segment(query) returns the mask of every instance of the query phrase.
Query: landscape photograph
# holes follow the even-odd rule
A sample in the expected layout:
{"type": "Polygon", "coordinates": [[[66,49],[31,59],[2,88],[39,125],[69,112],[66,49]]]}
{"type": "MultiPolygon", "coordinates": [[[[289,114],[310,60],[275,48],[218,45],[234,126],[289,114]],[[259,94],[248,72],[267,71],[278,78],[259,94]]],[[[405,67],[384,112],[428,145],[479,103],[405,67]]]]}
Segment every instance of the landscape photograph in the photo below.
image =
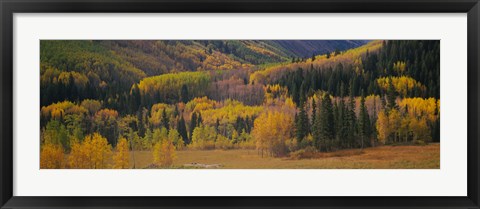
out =
{"type": "Polygon", "coordinates": [[[40,141],[40,169],[440,169],[440,40],[227,40],[40,40],[40,141]]]}

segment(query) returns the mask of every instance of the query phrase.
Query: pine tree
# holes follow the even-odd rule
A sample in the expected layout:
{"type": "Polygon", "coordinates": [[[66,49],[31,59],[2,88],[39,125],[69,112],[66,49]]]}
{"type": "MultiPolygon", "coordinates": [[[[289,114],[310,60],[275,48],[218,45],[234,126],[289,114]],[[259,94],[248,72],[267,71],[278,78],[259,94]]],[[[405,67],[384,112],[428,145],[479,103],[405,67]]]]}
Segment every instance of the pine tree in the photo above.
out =
{"type": "Polygon", "coordinates": [[[340,146],[343,148],[347,147],[349,141],[348,140],[348,135],[349,137],[348,130],[349,126],[348,121],[349,114],[344,101],[343,97],[342,97],[339,102],[338,107],[338,119],[336,125],[336,131],[338,139],[340,142],[340,146]]]}
{"type": "Polygon", "coordinates": [[[321,136],[321,130],[320,132],[321,125],[321,121],[322,115],[320,114],[324,111],[321,110],[323,109],[322,105],[320,105],[317,112],[316,118],[313,125],[312,129],[313,145],[317,150],[321,150],[322,149],[321,136]]]}
{"type": "Polygon", "coordinates": [[[305,137],[307,136],[308,132],[308,125],[309,123],[308,116],[305,110],[304,105],[300,105],[299,110],[300,108],[299,113],[297,117],[296,124],[296,137],[299,144],[302,144],[305,137]]]}
{"type": "Polygon", "coordinates": [[[396,100],[396,94],[392,79],[390,79],[389,82],[389,84],[387,92],[387,98],[388,102],[387,107],[389,110],[395,109],[397,107],[396,100]]]}
{"type": "Polygon", "coordinates": [[[203,119],[201,113],[200,112],[198,113],[197,126],[204,124],[203,123],[203,119]]]}
{"type": "Polygon", "coordinates": [[[219,129],[220,125],[219,119],[217,117],[215,127],[216,133],[219,133],[219,129]]]}
{"type": "Polygon", "coordinates": [[[166,108],[164,108],[162,114],[161,122],[162,126],[166,128],[168,131],[169,129],[169,121],[168,117],[166,113],[166,108]]]}
{"type": "Polygon", "coordinates": [[[177,128],[179,133],[183,140],[185,145],[189,144],[190,142],[189,138],[188,137],[185,121],[183,115],[183,113],[180,117],[180,119],[177,124],[177,128]]]}
{"type": "Polygon", "coordinates": [[[312,116],[310,128],[310,132],[314,131],[313,130],[313,127],[315,122],[316,116],[316,102],[314,98],[312,98],[312,116]]]}
{"type": "Polygon", "coordinates": [[[141,96],[140,91],[137,84],[134,84],[130,92],[130,99],[129,101],[130,105],[129,110],[132,112],[138,110],[140,105],[141,105],[141,96]]]}
{"type": "Polygon", "coordinates": [[[145,125],[145,121],[143,121],[144,117],[143,116],[143,111],[137,111],[137,124],[139,136],[142,137],[144,136],[146,129],[145,125]]]}
{"type": "Polygon", "coordinates": [[[180,93],[181,100],[183,103],[187,103],[189,100],[189,95],[187,86],[184,84],[183,86],[182,84],[181,91],[181,95],[180,93]]]}
{"type": "Polygon", "coordinates": [[[319,137],[320,143],[324,145],[324,150],[327,151],[331,150],[331,144],[334,137],[334,119],[332,102],[329,94],[327,94],[323,96],[322,103],[320,111],[321,111],[321,117],[317,120],[319,120],[319,137]]]}
{"type": "Polygon", "coordinates": [[[369,117],[365,104],[365,97],[363,92],[362,94],[360,108],[359,112],[358,125],[360,138],[361,142],[360,142],[362,150],[367,143],[364,141],[367,140],[370,136],[370,121],[369,117]]]}
{"type": "Polygon", "coordinates": [[[349,147],[354,147],[355,143],[356,131],[356,123],[355,104],[355,99],[351,93],[350,97],[349,106],[346,111],[347,111],[347,127],[348,141],[349,147]]]}
{"type": "Polygon", "coordinates": [[[197,116],[196,112],[193,112],[191,116],[190,124],[189,128],[190,126],[190,138],[192,138],[193,132],[194,130],[197,126],[197,116]]]}
{"type": "Polygon", "coordinates": [[[175,105],[174,114],[175,119],[177,116],[179,116],[179,112],[178,107],[179,106],[175,105]]]}

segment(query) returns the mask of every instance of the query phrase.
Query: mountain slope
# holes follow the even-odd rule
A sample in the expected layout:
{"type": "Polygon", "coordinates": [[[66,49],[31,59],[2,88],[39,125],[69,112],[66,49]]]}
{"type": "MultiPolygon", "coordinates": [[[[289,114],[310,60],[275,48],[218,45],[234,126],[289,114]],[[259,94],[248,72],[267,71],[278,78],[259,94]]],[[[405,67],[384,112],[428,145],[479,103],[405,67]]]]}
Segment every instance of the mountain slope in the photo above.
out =
{"type": "Polygon", "coordinates": [[[351,48],[355,48],[363,45],[369,42],[364,40],[273,40],[267,42],[272,42],[277,44],[281,47],[286,51],[297,57],[309,57],[313,54],[317,55],[319,54],[323,54],[337,50],[343,51],[351,48]]]}
{"type": "MultiPolygon", "coordinates": [[[[293,57],[309,58],[313,54],[321,54],[334,51],[336,49],[342,50],[357,47],[367,42],[364,41],[350,41],[346,40],[336,41],[314,40],[180,40],[41,40],[40,57],[41,87],[46,90],[42,92],[42,105],[46,105],[48,101],[61,101],[65,99],[98,97],[105,98],[113,95],[120,100],[123,94],[129,92],[133,84],[147,77],[171,73],[194,71],[221,71],[234,70],[239,73],[248,74],[249,71],[261,69],[265,64],[290,62],[293,57]],[[92,92],[96,95],[83,95],[78,92],[92,92]],[[97,91],[82,91],[87,88],[97,89],[97,91]]],[[[245,75],[241,79],[249,78],[245,75]]]]}

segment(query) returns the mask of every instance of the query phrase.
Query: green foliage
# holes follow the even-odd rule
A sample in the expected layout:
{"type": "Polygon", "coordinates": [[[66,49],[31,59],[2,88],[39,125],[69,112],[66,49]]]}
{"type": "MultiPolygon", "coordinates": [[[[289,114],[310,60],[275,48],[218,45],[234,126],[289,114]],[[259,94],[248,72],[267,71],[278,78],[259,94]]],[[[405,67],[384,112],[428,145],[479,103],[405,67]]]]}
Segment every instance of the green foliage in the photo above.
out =
{"type": "Polygon", "coordinates": [[[42,142],[44,143],[58,145],[62,145],[64,149],[69,149],[70,145],[70,142],[68,132],[65,126],[57,120],[50,120],[52,121],[48,122],[45,128],[42,133],[42,142]]]}
{"type": "Polygon", "coordinates": [[[180,101],[182,92],[182,86],[187,86],[188,95],[195,97],[199,97],[205,95],[205,91],[210,81],[210,75],[205,72],[183,72],[181,73],[167,74],[156,76],[144,78],[138,85],[140,92],[141,96],[142,106],[149,106],[157,102],[172,103],[180,101]]]}
{"type": "Polygon", "coordinates": [[[195,128],[192,135],[192,142],[189,146],[189,148],[196,149],[204,150],[207,149],[214,149],[215,147],[215,142],[217,135],[214,127],[201,125],[195,128]]]}

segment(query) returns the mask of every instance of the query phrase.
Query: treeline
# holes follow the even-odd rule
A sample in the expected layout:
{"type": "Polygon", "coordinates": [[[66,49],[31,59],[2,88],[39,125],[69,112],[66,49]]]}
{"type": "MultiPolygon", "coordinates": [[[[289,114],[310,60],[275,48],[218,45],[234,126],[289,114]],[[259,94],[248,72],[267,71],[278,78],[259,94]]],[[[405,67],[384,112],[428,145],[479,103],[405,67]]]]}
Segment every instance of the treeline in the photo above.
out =
{"type": "Polygon", "coordinates": [[[393,97],[363,96],[357,98],[351,97],[335,97],[324,92],[319,92],[301,103],[299,109],[294,116],[283,111],[271,109],[261,114],[256,121],[252,133],[259,154],[280,157],[289,155],[298,158],[310,157],[312,152],[329,152],[344,149],[363,148],[382,145],[411,144],[422,145],[440,140],[440,127],[439,100],[432,98],[427,99],[419,98],[409,98],[401,99],[393,97]]]}
{"type": "Polygon", "coordinates": [[[439,41],[383,41],[383,47],[376,53],[367,53],[365,57],[358,58],[355,62],[346,64],[338,63],[335,67],[317,68],[312,64],[310,69],[299,69],[287,73],[276,82],[281,85],[287,87],[296,104],[299,104],[301,95],[311,95],[318,90],[326,91],[335,96],[343,96],[341,89],[349,89],[352,96],[360,96],[363,92],[367,95],[373,94],[378,95],[385,94],[388,88],[389,82],[393,83],[397,95],[401,97],[419,97],[426,98],[430,97],[439,98],[440,77],[439,62],[439,41]]]}

